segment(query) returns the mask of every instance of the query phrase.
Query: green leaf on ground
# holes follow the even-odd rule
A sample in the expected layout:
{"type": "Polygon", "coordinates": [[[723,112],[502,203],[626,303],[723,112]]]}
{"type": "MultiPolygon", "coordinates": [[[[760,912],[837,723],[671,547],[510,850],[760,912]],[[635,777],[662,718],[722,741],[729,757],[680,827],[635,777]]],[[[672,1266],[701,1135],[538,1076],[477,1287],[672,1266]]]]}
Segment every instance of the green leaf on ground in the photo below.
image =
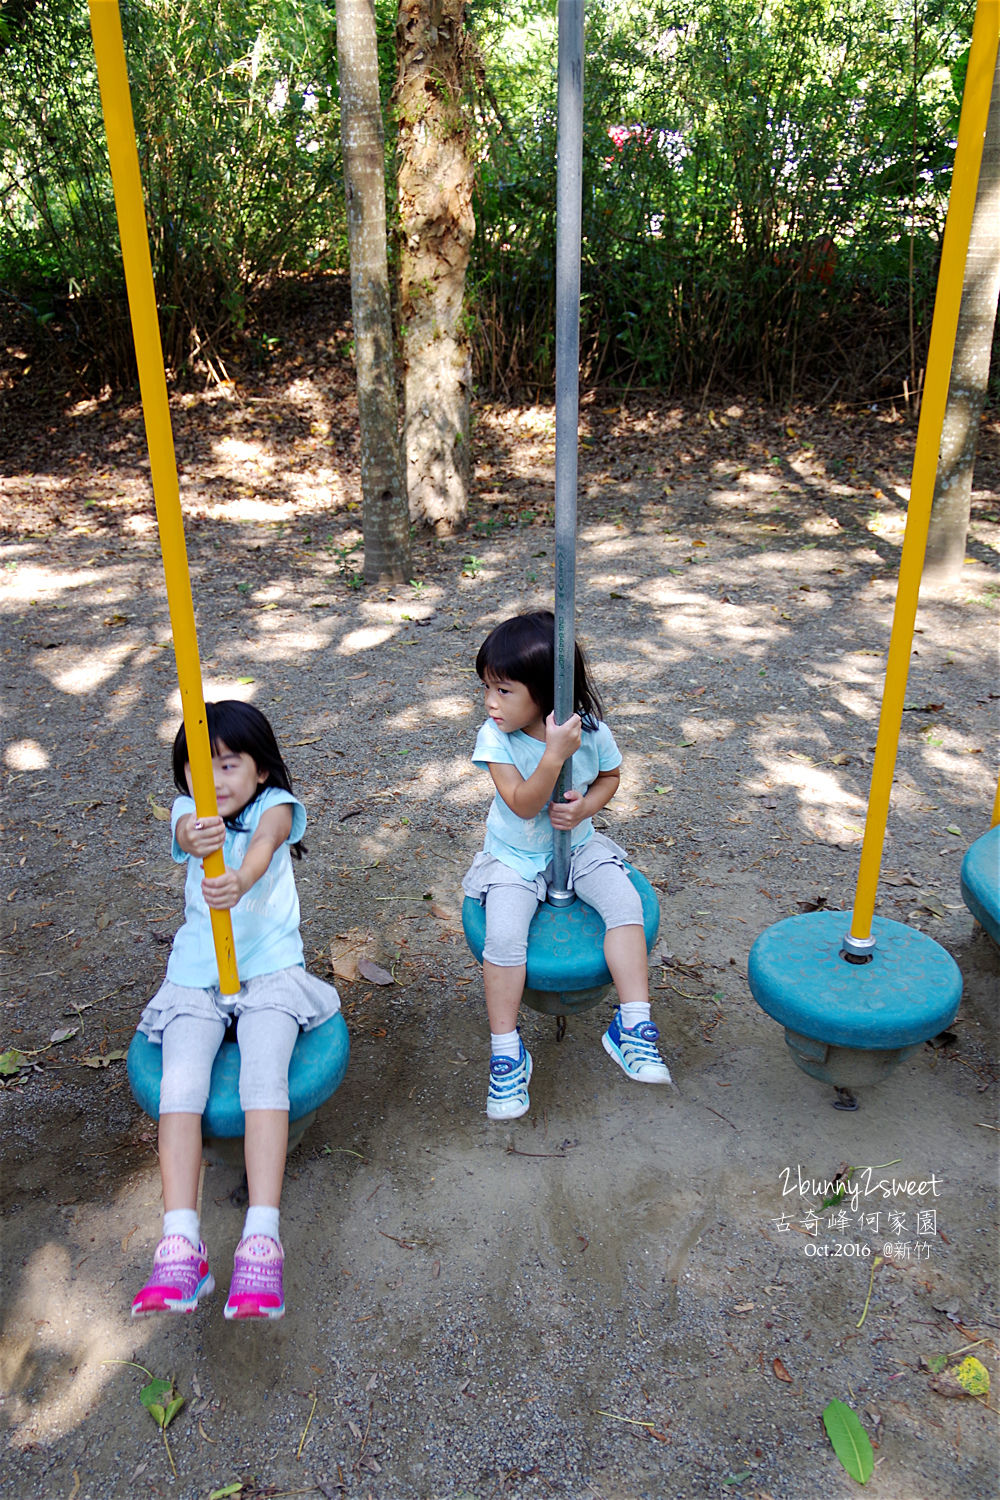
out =
{"type": "Polygon", "coordinates": [[[155,1377],[140,1391],[140,1400],[164,1433],[166,1429],[185,1404],[185,1398],[176,1394],[172,1381],[155,1377]]]}
{"type": "Polygon", "coordinates": [[[847,1473],[863,1486],[874,1471],[874,1454],[868,1435],[854,1411],[843,1402],[833,1398],[823,1410],[823,1422],[835,1454],[847,1473]]]}
{"type": "Polygon", "coordinates": [[[163,1426],[163,1398],[170,1396],[173,1390],[172,1381],[154,1377],[140,1392],[140,1399],[143,1405],[153,1414],[159,1425],[163,1426]]]}

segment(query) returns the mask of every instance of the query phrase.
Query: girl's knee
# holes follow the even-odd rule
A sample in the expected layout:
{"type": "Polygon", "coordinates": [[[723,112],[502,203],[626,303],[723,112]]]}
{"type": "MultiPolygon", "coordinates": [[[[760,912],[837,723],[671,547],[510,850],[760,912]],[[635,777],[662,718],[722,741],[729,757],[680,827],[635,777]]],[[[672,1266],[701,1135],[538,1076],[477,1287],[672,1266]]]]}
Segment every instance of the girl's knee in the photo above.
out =
{"type": "Polygon", "coordinates": [[[483,959],[499,967],[510,968],[523,965],[526,961],[529,928],[538,904],[538,899],[533,888],[503,885],[491,888],[487,894],[485,906],[486,926],[483,959]]]}
{"type": "Polygon", "coordinates": [[[159,1107],[160,1114],[186,1113],[203,1114],[209,1098],[212,1065],[226,1029],[223,1021],[180,1015],[166,1025],[161,1038],[162,1068],[159,1107]]]}
{"type": "Polygon", "coordinates": [[[241,1069],[239,1089],[241,1110],[245,1113],[258,1110],[288,1112],[290,1104],[287,1074],[283,1079],[272,1078],[268,1079],[254,1078],[244,1081],[244,1075],[241,1069]]]}
{"type": "Polygon", "coordinates": [[[299,1031],[298,1023],[293,1016],[277,1011],[249,1011],[240,1015],[237,1026],[240,1055],[239,1093],[242,1110],[287,1110],[289,1106],[288,1077],[291,1057],[299,1031]]]}
{"type": "Polygon", "coordinates": [[[642,900],[629,881],[626,890],[620,889],[611,894],[604,892],[594,893],[597,899],[591,899],[591,894],[578,891],[581,897],[597,910],[603,921],[607,931],[632,926],[644,928],[642,900]]]}
{"type": "Polygon", "coordinates": [[[210,1089],[210,1071],[207,1076],[185,1070],[181,1072],[164,1072],[161,1081],[159,1104],[159,1115],[181,1113],[204,1114],[208,1101],[210,1089]]]}

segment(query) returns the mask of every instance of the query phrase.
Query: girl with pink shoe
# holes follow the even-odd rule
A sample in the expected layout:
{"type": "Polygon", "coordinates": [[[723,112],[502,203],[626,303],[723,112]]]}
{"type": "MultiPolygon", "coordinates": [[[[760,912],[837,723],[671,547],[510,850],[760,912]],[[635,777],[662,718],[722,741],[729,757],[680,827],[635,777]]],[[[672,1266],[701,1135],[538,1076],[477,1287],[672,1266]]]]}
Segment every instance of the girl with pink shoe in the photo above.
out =
{"type": "Polygon", "coordinates": [[[341,1006],[335,988],[305,972],[292,860],[301,857],[306,818],[266,717],[251,705],[231,700],[206,705],[219,816],[198,819],[193,801],[185,731],[182,725],[173,746],[173,775],[180,793],[171,810],[174,860],[187,865],[184,922],[174,938],[165,981],[143,1013],[138,1029],[164,1049],[159,1111],[159,1154],[164,1204],[163,1234],[154,1256],[152,1277],[132,1302],[133,1318],[157,1312],[190,1313],[215,1286],[200,1230],[197,1201],[202,1155],[202,1115],[208,1100],[212,1065],[229,1023],[235,1019],[240,1055],[240,1102],[245,1115],[244,1153],[250,1202],[224,1311],[226,1319],[276,1319],[284,1316],[283,1255],[279,1232],[279,1209],[288,1138],[288,1067],[299,1029],[312,1029],[329,1019],[341,1006]],[[210,917],[211,908],[231,911],[240,989],[236,995],[221,995],[210,917]],[[201,861],[222,848],[227,869],[221,877],[205,878],[201,861]]]}

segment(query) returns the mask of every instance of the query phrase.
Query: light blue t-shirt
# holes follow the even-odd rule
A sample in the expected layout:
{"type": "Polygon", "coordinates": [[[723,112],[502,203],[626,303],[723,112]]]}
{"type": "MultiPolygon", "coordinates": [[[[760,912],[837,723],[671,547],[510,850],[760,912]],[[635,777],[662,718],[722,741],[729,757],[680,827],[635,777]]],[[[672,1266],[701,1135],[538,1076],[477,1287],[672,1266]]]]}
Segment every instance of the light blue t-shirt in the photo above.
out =
{"type": "MultiPolygon", "coordinates": [[[[531,820],[519,818],[496,792],[487,820],[484,849],[530,881],[545,869],[552,858],[554,833],[546,806],[531,820]]],[[[472,758],[476,766],[485,767],[492,763],[512,764],[525,781],[534,773],[545,751],[545,743],[518,730],[508,735],[488,719],[479,730],[472,758]]],[[[601,721],[595,731],[583,730],[581,746],[572,758],[567,784],[584,795],[600,772],[613,770],[621,764],[622,757],[609,727],[601,721]]],[[[593,821],[589,817],[572,830],[571,848],[575,849],[588,841],[594,833],[593,821]]]]}
{"type": "MultiPolygon", "coordinates": [[[[290,846],[302,838],[306,825],[305,807],[290,792],[269,786],[240,814],[241,831],[227,830],[222,852],[227,868],[240,868],[248,845],[265,810],[289,803],[292,808],[292,828],[288,840],[276,850],[266,871],[231,910],[236,960],[240,981],[291,967],[305,965],[299,927],[299,905],[291,864],[290,846]]],[[[209,909],[200,890],[204,874],[201,860],[184,852],[177,842],[175,829],[180,818],[196,810],[191,797],[180,796],[172,803],[173,860],[187,864],[184,923],[175,936],[167,967],[167,978],[175,984],[202,989],[218,987],[219,977],[209,909]]]]}

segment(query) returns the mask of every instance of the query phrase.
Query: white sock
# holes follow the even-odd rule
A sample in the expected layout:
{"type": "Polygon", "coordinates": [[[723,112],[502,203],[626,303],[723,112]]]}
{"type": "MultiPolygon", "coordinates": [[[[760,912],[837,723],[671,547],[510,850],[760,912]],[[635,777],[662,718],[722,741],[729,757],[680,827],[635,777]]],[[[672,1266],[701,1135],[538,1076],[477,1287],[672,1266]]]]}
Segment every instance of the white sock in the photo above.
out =
{"type": "Polygon", "coordinates": [[[254,1234],[266,1236],[280,1243],[279,1230],[279,1207],[251,1205],[247,1211],[242,1237],[246,1238],[254,1234]]]}
{"type": "Polygon", "coordinates": [[[163,1218],[163,1236],[180,1235],[187,1239],[195,1250],[199,1249],[200,1239],[200,1229],[199,1216],[196,1210],[179,1209],[165,1212],[163,1218]]]}
{"type": "Polygon", "coordinates": [[[516,1029],[510,1032],[499,1034],[491,1033],[491,1057],[501,1056],[510,1058],[516,1061],[520,1055],[520,1040],[518,1031],[516,1029]]]}
{"type": "Polygon", "coordinates": [[[624,1029],[631,1030],[641,1023],[649,1022],[651,1018],[650,1003],[646,1002],[628,1002],[620,1005],[620,1024],[624,1029]]]}

